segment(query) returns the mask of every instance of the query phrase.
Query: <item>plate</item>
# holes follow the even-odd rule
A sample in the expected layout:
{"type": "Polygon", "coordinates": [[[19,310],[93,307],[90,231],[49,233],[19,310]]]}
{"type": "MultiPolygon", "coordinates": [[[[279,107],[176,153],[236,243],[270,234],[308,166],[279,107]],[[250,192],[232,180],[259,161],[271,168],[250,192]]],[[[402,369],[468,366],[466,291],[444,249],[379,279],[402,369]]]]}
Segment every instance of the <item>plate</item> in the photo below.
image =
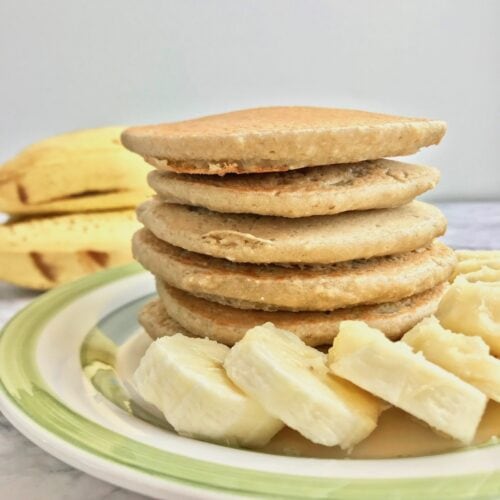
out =
{"type": "Polygon", "coordinates": [[[136,311],[154,291],[154,280],[137,265],[133,264],[93,275],[49,292],[34,301],[6,325],[0,337],[0,408],[15,427],[43,449],[69,464],[101,479],[140,493],[160,498],[282,497],[295,498],[377,499],[416,498],[500,498],[500,444],[495,444],[444,454],[413,458],[363,459],[301,458],[230,448],[177,436],[154,410],[136,402],[127,381],[134,364],[148,343],[135,320],[136,311]]]}

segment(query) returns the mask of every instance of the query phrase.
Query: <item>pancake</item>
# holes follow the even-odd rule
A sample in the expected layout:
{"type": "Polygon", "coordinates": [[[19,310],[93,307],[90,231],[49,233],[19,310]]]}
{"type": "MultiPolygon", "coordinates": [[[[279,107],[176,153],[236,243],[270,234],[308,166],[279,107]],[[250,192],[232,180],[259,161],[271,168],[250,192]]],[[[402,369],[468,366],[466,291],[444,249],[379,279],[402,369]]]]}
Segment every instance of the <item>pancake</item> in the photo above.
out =
{"type": "Polygon", "coordinates": [[[360,306],[328,312],[296,312],[280,311],[270,312],[238,309],[208,301],[172,287],[157,279],[157,287],[161,302],[167,314],[189,332],[200,337],[206,337],[231,346],[243,337],[248,329],[267,322],[272,322],[278,327],[293,332],[309,345],[316,346],[332,343],[333,339],[338,332],[339,323],[344,320],[353,319],[364,321],[370,326],[382,330],[390,339],[397,339],[425,317],[434,313],[447,285],[442,284],[420,294],[396,302],[367,306],[360,306]]]}
{"type": "Polygon", "coordinates": [[[0,167],[0,211],[12,214],[27,214],[84,211],[134,207],[147,198],[151,192],[145,178],[151,168],[139,158],[122,148],[119,139],[123,127],[107,127],[73,132],[52,137],[31,145],[0,167]]]}
{"type": "Polygon", "coordinates": [[[150,337],[154,339],[166,336],[171,336],[177,333],[192,337],[193,335],[184,329],[174,320],[168,316],[160,300],[154,299],[143,306],[138,315],[138,321],[150,337]]]}
{"type": "Polygon", "coordinates": [[[391,302],[419,293],[447,280],[453,271],[456,261],[453,251],[443,244],[437,242],[415,251],[387,257],[377,257],[367,260],[350,261],[331,265],[291,266],[241,264],[186,251],[159,240],[146,229],[141,229],[134,235],[132,248],[134,256],[145,268],[172,286],[209,300],[244,309],[314,311],[329,310],[361,304],[391,302]]]}
{"type": "Polygon", "coordinates": [[[223,214],[193,207],[163,203],[157,199],[144,202],[137,210],[139,220],[159,239],[190,251],[238,262],[265,263],[295,263],[330,264],[343,261],[387,255],[415,250],[430,243],[434,238],[443,234],[446,228],[446,219],[436,207],[416,201],[398,208],[355,212],[347,212],[342,214],[291,219],[278,217],[238,214],[223,214]]]}
{"type": "Polygon", "coordinates": [[[23,287],[38,290],[46,290],[65,283],[70,282],[87,275],[102,270],[132,262],[132,255],[127,247],[122,250],[103,252],[90,251],[68,252],[40,252],[16,253],[0,252],[0,281],[5,281],[23,287]]]}
{"type": "MultiPolygon", "coordinates": [[[[189,337],[197,337],[181,327],[176,321],[169,317],[159,299],[154,299],[149,302],[139,311],[138,320],[141,325],[149,337],[153,340],[166,336],[171,336],[180,333],[189,337]]],[[[315,346],[315,348],[325,353],[331,348],[331,344],[323,344],[325,345],[315,346]]]]}
{"type": "Polygon", "coordinates": [[[215,176],[178,174],[154,170],[149,173],[148,180],[150,185],[165,202],[204,207],[213,211],[227,213],[245,213],[286,217],[301,217],[339,213],[347,211],[395,207],[408,203],[420,194],[435,187],[439,179],[439,173],[435,168],[382,159],[351,164],[322,166],[281,173],[215,176]]]}
{"type": "Polygon", "coordinates": [[[422,147],[438,144],[446,132],[446,124],[441,121],[418,118],[401,117],[353,110],[311,107],[270,107],[244,110],[173,123],[129,128],[122,135],[122,142],[128,149],[141,155],[156,168],[180,173],[199,174],[217,174],[283,171],[312,166],[355,162],[386,157],[408,155],[416,152],[422,147]]]}

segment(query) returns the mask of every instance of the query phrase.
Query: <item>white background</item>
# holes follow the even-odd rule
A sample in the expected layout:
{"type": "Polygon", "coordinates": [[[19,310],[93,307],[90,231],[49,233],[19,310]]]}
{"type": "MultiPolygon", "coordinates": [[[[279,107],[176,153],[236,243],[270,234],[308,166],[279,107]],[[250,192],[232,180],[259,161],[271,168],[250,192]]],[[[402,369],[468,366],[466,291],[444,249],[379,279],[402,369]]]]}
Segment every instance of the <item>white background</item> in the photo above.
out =
{"type": "Polygon", "coordinates": [[[431,199],[500,199],[500,173],[498,154],[500,109],[499,46],[500,1],[492,0],[352,0],[348,1],[302,0],[103,0],[0,0],[0,162],[30,142],[66,130],[112,124],[133,124],[175,120],[243,107],[277,104],[304,104],[360,108],[374,111],[439,118],[448,121],[449,131],[441,145],[419,154],[413,160],[439,167],[444,177],[431,199]]]}

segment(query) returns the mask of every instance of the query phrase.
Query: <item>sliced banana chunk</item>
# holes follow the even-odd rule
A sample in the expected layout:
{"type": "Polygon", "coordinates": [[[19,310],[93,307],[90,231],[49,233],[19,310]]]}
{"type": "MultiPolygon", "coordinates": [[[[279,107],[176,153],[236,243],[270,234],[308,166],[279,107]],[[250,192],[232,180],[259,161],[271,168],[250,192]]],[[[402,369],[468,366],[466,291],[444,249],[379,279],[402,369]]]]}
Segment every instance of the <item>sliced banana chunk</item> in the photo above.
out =
{"type": "Polygon", "coordinates": [[[498,286],[500,286],[500,265],[498,269],[490,266],[486,265],[476,270],[465,273],[461,275],[469,282],[475,282],[479,281],[486,282],[490,282],[494,283],[498,286]]]}
{"type": "Polygon", "coordinates": [[[235,344],[224,363],[226,371],[231,380],[249,395],[256,400],[271,414],[278,418],[313,442],[329,446],[339,445],[345,449],[350,448],[370,434],[376,426],[379,414],[386,405],[379,400],[348,382],[328,373],[325,354],[304,344],[297,336],[287,331],[275,328],[273,324],[267,323],[249,330],[241,341],[235,344]]]}
{"type": "Polygon", "coordinates": [[[405,334],[401,340],[411,346],[414,351],[422,353],[426,359],[438,365],[479,389],[483,394],[500,403],[500,360],[490,355],[489,347],[480,337],[463,335],[443,328],[435,317],[430,317],[423,320],[405,334]]]}
{"type": "Polygon", "coordinates": [[[459,261],[472,260],[491,260],[495,259],[500,260],[500,250],[458,250],[455,252],[459,261]]]}
{"type": "Polygon", "coordinates": [[[500,286],[495,283],[479,281],[472,283],[465,278],[459,275],[448,289],[441,300],[436,315],[442,326],[452,331],[472,336],[479,336],[489,345],[491,352],[494,356],[500,356],[500,286]]]}
{"type": "Polygon", "coordinates": [[[263,446],[283,427],[283,423],[270,415],[256,402],[247,396],[233,384],[224,371],[223,363],[229,351],[228,347],[211,340],[198,338],[188,338],[178,333],[173,336],[157,339],[148,349],[135,373],[133,379],[139,394],[147,401],[161,410],[167,420],[179,434],[200,439],[234,446],[255,447],[263,446]]]}
{"type": "Polygon", "coordinates": [[[340,326],[340,330],[328,355],[330,369],[337,375],[346,379],[422,420],[434,428],[466,444],[472,441],[486,405],[487,397],[479,390],[438,366],[425,359],[421,353],[414,353],[409,345],[402,342],[392,342],[381,332],[359,321],[343,321],[340,326]]]}
{"type": "Polygon", "coordinates": [[[475,251],[471,250],[467,251],[463,250],[455,252],[458,259],[451,281],[458,275],[465,275],[469,281],[495,281],[499,279],[500,267],[500,251],[475,251]]]}

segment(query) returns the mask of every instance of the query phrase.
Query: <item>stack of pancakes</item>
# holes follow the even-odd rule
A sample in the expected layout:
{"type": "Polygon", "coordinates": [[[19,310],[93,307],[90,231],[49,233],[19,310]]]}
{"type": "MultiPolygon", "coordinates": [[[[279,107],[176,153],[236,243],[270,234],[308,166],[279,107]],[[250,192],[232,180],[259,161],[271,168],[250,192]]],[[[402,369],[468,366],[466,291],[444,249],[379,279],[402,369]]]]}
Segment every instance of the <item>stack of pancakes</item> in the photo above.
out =
{"type": "Polygon", "coordinates": [[[207,337],[232,346],[251,327],[269,321],[296,334],[312,347],[331,343],[341,320],[359,318],[395,340],[419,321],[434,312],[455,264],[454,252],[436,239],[446,231],[446,219],[436,207],[414,200],[416,196],[436,186],[440,174],[433,168],[379,158],[412,154],[420,148],[439,143],[447,127],[442,121],[391,116],[348,110],[296,107],[276,107],[246,110],[176,123],[132,128],[122,133],[122,143],[157,168],[149,174],[149,184],[158,195],[139,207],[138,216],[144,227],[134,235],[133,252],[138,261],[156,276],[159,298],[146,305],[140,315],[141,323],[153,338],[180,332],[194,336],[207,337]]]}

